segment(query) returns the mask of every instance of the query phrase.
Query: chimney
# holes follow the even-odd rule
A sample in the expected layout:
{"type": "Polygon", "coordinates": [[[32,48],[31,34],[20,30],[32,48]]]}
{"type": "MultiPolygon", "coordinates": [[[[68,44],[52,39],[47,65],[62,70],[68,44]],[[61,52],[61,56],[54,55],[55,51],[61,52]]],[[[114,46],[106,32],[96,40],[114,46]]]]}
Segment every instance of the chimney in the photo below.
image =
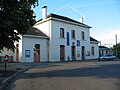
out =
{"type": "Polygon", "coordinates": [[[80,17],[79,20],[79,22],[84,23],[84,21],[83,17],[80,17]]]}
{"type": "Polygon", "coordinates": [[[47,18],[47,6],[43,6],[42,9],[42,18],[43,20],[47,18]]]}

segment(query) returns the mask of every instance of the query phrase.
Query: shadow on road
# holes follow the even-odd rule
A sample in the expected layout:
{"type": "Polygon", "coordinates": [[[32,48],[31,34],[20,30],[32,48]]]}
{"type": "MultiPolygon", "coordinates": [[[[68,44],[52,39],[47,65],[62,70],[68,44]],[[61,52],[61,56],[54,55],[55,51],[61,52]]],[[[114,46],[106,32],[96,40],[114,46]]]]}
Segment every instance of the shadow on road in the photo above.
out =
{"type": "Polygon", "coordinates": [[[32,78],[49,77],[47,78],[56,77],[90,77],[105,78],[120,78],[120,64],[110,64],[108,65],[101,65],[93,67],[85,68],[77,68],[73,69],[57,70],[45,71],[43,72],[31,73],[28,72],[23,74],[25,75],[20,77],[21,78],[27,79],[32,78]]]}

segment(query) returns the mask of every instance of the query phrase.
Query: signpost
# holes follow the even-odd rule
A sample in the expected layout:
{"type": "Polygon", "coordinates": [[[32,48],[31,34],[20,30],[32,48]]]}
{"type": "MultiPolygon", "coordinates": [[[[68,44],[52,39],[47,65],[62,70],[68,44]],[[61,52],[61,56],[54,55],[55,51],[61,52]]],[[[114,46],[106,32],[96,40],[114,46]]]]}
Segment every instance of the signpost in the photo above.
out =
{"type": "Polygon", "coordinates": [[[5,73],[6,71],[6,64],[9,60],[9,56],[7,55],[6,54],[4,58],[5,66],[5,73]]]}

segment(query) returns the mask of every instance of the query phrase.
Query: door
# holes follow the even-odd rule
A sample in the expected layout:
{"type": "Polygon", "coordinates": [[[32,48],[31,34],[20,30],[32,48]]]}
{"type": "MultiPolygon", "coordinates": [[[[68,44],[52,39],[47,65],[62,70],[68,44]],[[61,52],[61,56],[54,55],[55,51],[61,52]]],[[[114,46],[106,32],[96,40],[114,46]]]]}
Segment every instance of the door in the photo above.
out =
{"type": "Polygon", "coordinates": [[[71,48],[71,52],[72,60],[76,60],[75,55],[76,57],[75,52],[75,46],[72,46],[71,48]]]}
{"type": "Polygon", "coordinates": [[[34,47],[34,62],[40,62],[40,45],[39,44],[35,44],[34,47]]]}
{"type": "Polygon", "coordinates": [[[65,61],[65,46],[64,45],[60,45],[60,61],[65,61]]]}
{"type": "Polygon", "coordinates": [[[19,62],[19,44],[16,44],[16,61],[19,62]]]}
{"type": "Polygon", "coordinates": [[[82,52],[81,50],[82,54],[82,60],[86,59],[85,58],[85,46],[82,46],[82,52]]]}

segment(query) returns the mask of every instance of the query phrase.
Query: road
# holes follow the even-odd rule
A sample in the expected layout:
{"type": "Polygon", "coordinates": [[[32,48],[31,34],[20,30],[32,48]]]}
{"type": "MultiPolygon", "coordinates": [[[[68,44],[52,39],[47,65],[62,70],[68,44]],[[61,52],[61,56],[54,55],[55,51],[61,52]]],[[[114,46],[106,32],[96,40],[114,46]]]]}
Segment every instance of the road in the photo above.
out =
{"type": "Polygon", "coordinates": [[[30,69],[29,69],[23,73],[22,73],[15,78],[6,88],[5,90],[120,90],[120,61],[95,61],[91,62],[78,62],[60,63],[51,63],[41,66],[38,64],[34,67],[30,69]]]}

